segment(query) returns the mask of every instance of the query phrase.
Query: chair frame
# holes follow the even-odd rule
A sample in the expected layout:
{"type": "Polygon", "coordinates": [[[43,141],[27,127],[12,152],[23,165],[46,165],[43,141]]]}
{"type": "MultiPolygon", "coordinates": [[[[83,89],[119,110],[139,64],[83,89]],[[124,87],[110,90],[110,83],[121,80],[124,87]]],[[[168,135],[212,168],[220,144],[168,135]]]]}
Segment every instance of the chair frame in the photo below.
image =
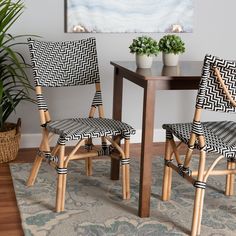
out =
{"type": "MultiPolygon", "coordinates": [[[[162,200],[166,201],[170,200],[171,194],[172,169],[178,173],[195,187],[196,187],[195,194],[193,213],[191,233],[191,236],[200,235],[202,214],[205,190],[207,178],[211,175],[226,175],[225,195],[230,196],[234,194],[234,177],[236,173],[235,166],[235,161],[227,159],[227,168],[224,170],[214,170],[215,166],[225,157],[221,154],[206,170],[206,160],[205,141],[204,134],[196,132],[198,124],[200,124],[202,108],[196,107],[193,120],[193,129],[190,135],[188,149],[185,156],[184,161],[185,162],[181,161],[180,156],[178,152],[179,147],[184,142],[180,142],[177,146],[172,136],[167,133],[165,151],[165,163],[163,180],[162,191],[162,200]],[[194,144],[198,141],[200,152],[198,170],[196,171],[191,171],[189,167],[193,152],[194,148],[194,144]],[[177,164],[176,166],[173,162],[173,156],[175,157],[177,164]],[[192,177],[196,176],[196,178],[192,177]]],[[[220,84],[227,98],[230,102],[232,106],[236,107],[236,102],[230,93],[221,76],[219,71],[217,67],[215,67],[214,70],[216,77],[220,84]]]]}
{"type": "MultiPolygon", "coordinates": [[[[101,136],[102,145],[109,149],[108,153],[102,153],[103,149],[100,149],[92,144],[92,138],[86,138],[80,139],[70,153],[67,156],[65,152],[66,142],[58,142],[53,148],[52,143],[52,139],[55,134],[49,131],[46,126],[51,120],[51,118],[48,109],[40,105],[45,104],[42,91],[42,86],[36,83],[35,90],[38,99],[38,103],[42,133],[41,143],[27,182],[27,186],[32,186],[35,182],[37,176],[43,159],[47,159],[48,163],[56,169],[58,175],[57,176],[56,208],[56,212],[64,211],[65,205],[66,180],[67,178],[67,169],[69,161],[74,160],[85,159],[86,172],[87,176],[92,175],[92,158],[102,155],[108,155],[112,158],[120,159],[122,172],[122,193],[123,199],[130,199],[130,182],[129,159],[130,150],[129,149],[130,142],[129,137],[122,137],[119,135],[113,137],[109,136],[101,136]],[[124,138],[124,148],[119,147],[121,138],[124,138]],[[83,144],[87,150],[82,152],[81,148],[83,144]],[[107,146],[107,142],[111,144],[112,150],[107,146]]],[[[102,103],[98,105],[92,104],[89,113],[89,118],[93,118],[97,109],[99,118],[104,118],[104,109],[102,103]]],[[[100,79],[99,82],[94,82],[95,85],[96,93],[101,91],[100,79]]]]}

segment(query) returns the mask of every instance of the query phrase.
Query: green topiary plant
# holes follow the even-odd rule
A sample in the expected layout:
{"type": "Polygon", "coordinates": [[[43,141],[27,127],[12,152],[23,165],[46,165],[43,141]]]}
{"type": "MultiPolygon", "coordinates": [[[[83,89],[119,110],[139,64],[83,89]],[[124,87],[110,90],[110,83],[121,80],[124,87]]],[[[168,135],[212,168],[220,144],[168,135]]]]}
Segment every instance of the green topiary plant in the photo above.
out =
{"type": "Polygon", "coordinates": [[[131,45],[129,47],[131,53],[135,53],[138,55],[148,55],[146,56],[154,55],[156,56],[159,52],[158,42],[154,39],[150,37],[146,36],[141,36],[139,37],[133,40],[133,41],[131,45]]]}
{"type": "Polygon", "coordinates": [[[16,1],[10,0],[0,0],[0,132],[10,129],[5,125],[6,121],[11,114],[15,109],[18,104],[23,100],[33,101],[30,96],[30,92],[33,88],[30,83],[29,79],[25,71],[29,66],[25,61],[23,55],[16,51],[16,46],[27,43],[25,42],[18,42],[19,38],[24,37],[23,35],[14,36],[8,33],[9,28],[11,27],[22,13],[24,6],[21,0],[16,1]]]}
{"type": "Polygon", "coordinates": [[[167,54],[170,53],[176,54],[180,54],[185,52],[185,45],[181,38],[179,36],[175,35],[166,35],[160,39],[158,44],[159,48],[160,51],[167,54]]]}

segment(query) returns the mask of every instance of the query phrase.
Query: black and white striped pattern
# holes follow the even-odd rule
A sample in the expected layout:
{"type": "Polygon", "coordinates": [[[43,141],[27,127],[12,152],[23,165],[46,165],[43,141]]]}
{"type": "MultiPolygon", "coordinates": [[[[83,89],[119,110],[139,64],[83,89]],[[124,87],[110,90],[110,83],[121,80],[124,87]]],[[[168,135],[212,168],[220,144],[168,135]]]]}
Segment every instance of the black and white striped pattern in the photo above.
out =
{"type": "Polygon", "coordinates": [[[195,181],[194,183],[194,187],[204,189],[206,189],[206,183],[204,182],[199,181],[195,181]]]}
{"type": "MultiPolygon", "coordinates": [[[[236,159],[236,123],[232,121],[221,121],[217,122],[201,122],[203,134],[205,138],[206,145],[204,148],[205,151],[210,152],[215,152],[223,155],[227,158],[236,159]]],[[[190,138],[190,134],[192,131],[192,123],[180,123],[178,124],[164,124],[162,127],[170,132],[180,140],[185,143],[188,144],[190,138]]],[[[200,149],[200,148],[196,142],[194,147],[200,149]]]]}
{"type": "Polygon", "coordinates": [[[121,159],[120,162],[121,165],[129,165],[130,163],[130,158],[123,158],[125,159],[121,159]]]}
{"type": "Polygon", "coordinates": [[[178,174],[183,177],[184,177],[184,174],[190,176],[191,176],[192,172],[189,167],[185,168],[183,164],[178,164],[178,174]]]}
{"type": "Polygon", "coordinates": [[[56,167],[56,170],[58,174],[67,174],[67,168],[64,168],[56,167]]]}
{"type": "Polygon", "coordinates": [[[101,91],[96,91],[95,95],[92,102],[92,106],[96,107],[102,105],[102,95],[101,91]]]}
{"type": "MultiPolygon", "coordinates": [[[[28,39],[28,43],[30,51],[35,84],[36,86],[51,87],[71,86],[92,84],[100,82],[95,38],[90,38],[76,41],[56,42],[47,42],[28,39]]],[[[37,101],[39,110],[49,110],[42,94],[37,94],[37,101]]],[[[92,106],[102,105],[102,96],[101,91],[97,91],[92,102],[92,106]]]]}
{"type": "Polygon", "coordinates": [[[202,125],[200,121],[193,121],[192,128],[192,132],[198,135],[203,135],[203,129],[202,125]]]}
{"type": "Polygon", "coordinates": [[[60,135],[60,139],[59,143],[64,145],[66,141],[73,140],[78,140],[86,138],[96,138],[104,136],[112,136],[121,135],[122,138],[129,139],[131,135],[135,134],[135,130],[129,125],[123,122],[118,121],[110,119],[102,118],[75,118],[71,119],[59,120],[49,122],[46,127],[49,131],[54,133],[60,135]]]}
{"type": "Polygon", "coordinates": [[[40,110],[44,110],[44,111],[48,110],[47,104],[46,103],[42,94],[38,94],[36,95],[37,97],[37,102],[39,111],[40,110]]]}
{"type": "Polygon", "coordinates": [[[51,152],[47,151],[43,151],[39,150],[37,151],[37,155],[42,157],[46,159],[46,160],[50,162],[51,161],[57,164],[59,160],[58,156],[53,156],[52,157],[51,152]]]}
{"type": "Polygon", "coordinates": [[[28,43],[31,55],[32,64],[36,86],[54,87],[69,86],[92,84],[100,82],[98,65],[95,38],[89,38],[76,41],[56,42],[47,42],[29,39],[28,43]]]}
{"type": "Polygon", "coordinates": [[[166,139],[173,139],[173,135],[172,135],[171,131],[167,130],[166,131],[166,139]]]}
{"type": "Polygon", "coordinates": [[[183,173],[183,164],[178,164],[178,174],[183,177],[184,176],[183,173]]]}
{"type": "Polygon", "coordinates": [[[196,107],[215,111],[230,112],[236,112],[236,109],[230,102],[227,98],[219,82],[216,77],[214,70],[215,66],[218,69],[225,84],[228,88],[232,97],[236,98],[236,88],[235,84],[236,72],[236,61],[230,61],[226,60],[210,55],[206,55],[204,61],[202,72],[202,78],[200,84],[197,98],[196,107]]]}
{"type": "Polygon", "coordinates": [[[111,153],[110,148],[110,144],[109,146],[106,142],[102,142],[102,145],[100,150],[98,150],[98,156],[110,155],[111,153]]]}

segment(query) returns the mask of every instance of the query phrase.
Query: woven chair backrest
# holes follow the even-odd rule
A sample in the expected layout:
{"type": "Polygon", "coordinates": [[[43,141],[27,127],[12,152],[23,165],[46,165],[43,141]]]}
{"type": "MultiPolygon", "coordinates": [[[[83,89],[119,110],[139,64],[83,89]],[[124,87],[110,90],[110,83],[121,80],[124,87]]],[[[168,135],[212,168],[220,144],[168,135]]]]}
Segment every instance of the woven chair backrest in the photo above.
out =
{"type": "Polygon", "coordinates": [[[100,82],[98,64],[95,38],[89,38],[75,41],[55,42],[47,42],[36,40],[28,39],[28,43],[30,51],[35,83],[36,86],[49,87],[57,87],[68,86],[85,85],[92,84],[100,82]]]}
{"type": "Polygon", "coordinates": [[[202,76],[199,87],[196,103],[196,108],[200,108],[214,111],[229,112],[236,112],[236,109],[227,97],[225,92],[216,76],[215,69],[213,68],[217,68],[230,94],[235,101],[236,99],[236,61],[230,61],[226,60],[210,55],[206,55],[204,60],[202,72],[202,76]]]}

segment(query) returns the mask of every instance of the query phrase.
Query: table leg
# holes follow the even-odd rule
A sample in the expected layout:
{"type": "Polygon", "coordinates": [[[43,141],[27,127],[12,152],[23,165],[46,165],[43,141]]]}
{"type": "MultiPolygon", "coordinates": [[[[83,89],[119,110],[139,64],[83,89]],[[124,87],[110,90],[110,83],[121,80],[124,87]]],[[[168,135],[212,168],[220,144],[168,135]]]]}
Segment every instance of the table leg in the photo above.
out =
{"type": "MultiPolygon", "coordinates": [[[[119,73],[119,69],[117,68],[114,69],[114,74],[113,101],[113,119],[122,121],[122,105],[123,87],[123,76],[119,73]]],[[[109,177],[113,180],[118,180],[119,178],[120,165],[120,161],[116,159],[112,158],[111,163],[111,177],[109,177]]]]}
{"type": "Polygon", "coordinates": [[[142,132],[141,154],[140,173],[140,178],[139,201],[139,209],[138,213],[140,217],[149,217],[150,213],[150,200],[151,192],[152,170],[152,160],[153,140],[154,118],[155,94],[155,85],[153,81],[147,81],[144,88],[143,109],[142,132]]]}

